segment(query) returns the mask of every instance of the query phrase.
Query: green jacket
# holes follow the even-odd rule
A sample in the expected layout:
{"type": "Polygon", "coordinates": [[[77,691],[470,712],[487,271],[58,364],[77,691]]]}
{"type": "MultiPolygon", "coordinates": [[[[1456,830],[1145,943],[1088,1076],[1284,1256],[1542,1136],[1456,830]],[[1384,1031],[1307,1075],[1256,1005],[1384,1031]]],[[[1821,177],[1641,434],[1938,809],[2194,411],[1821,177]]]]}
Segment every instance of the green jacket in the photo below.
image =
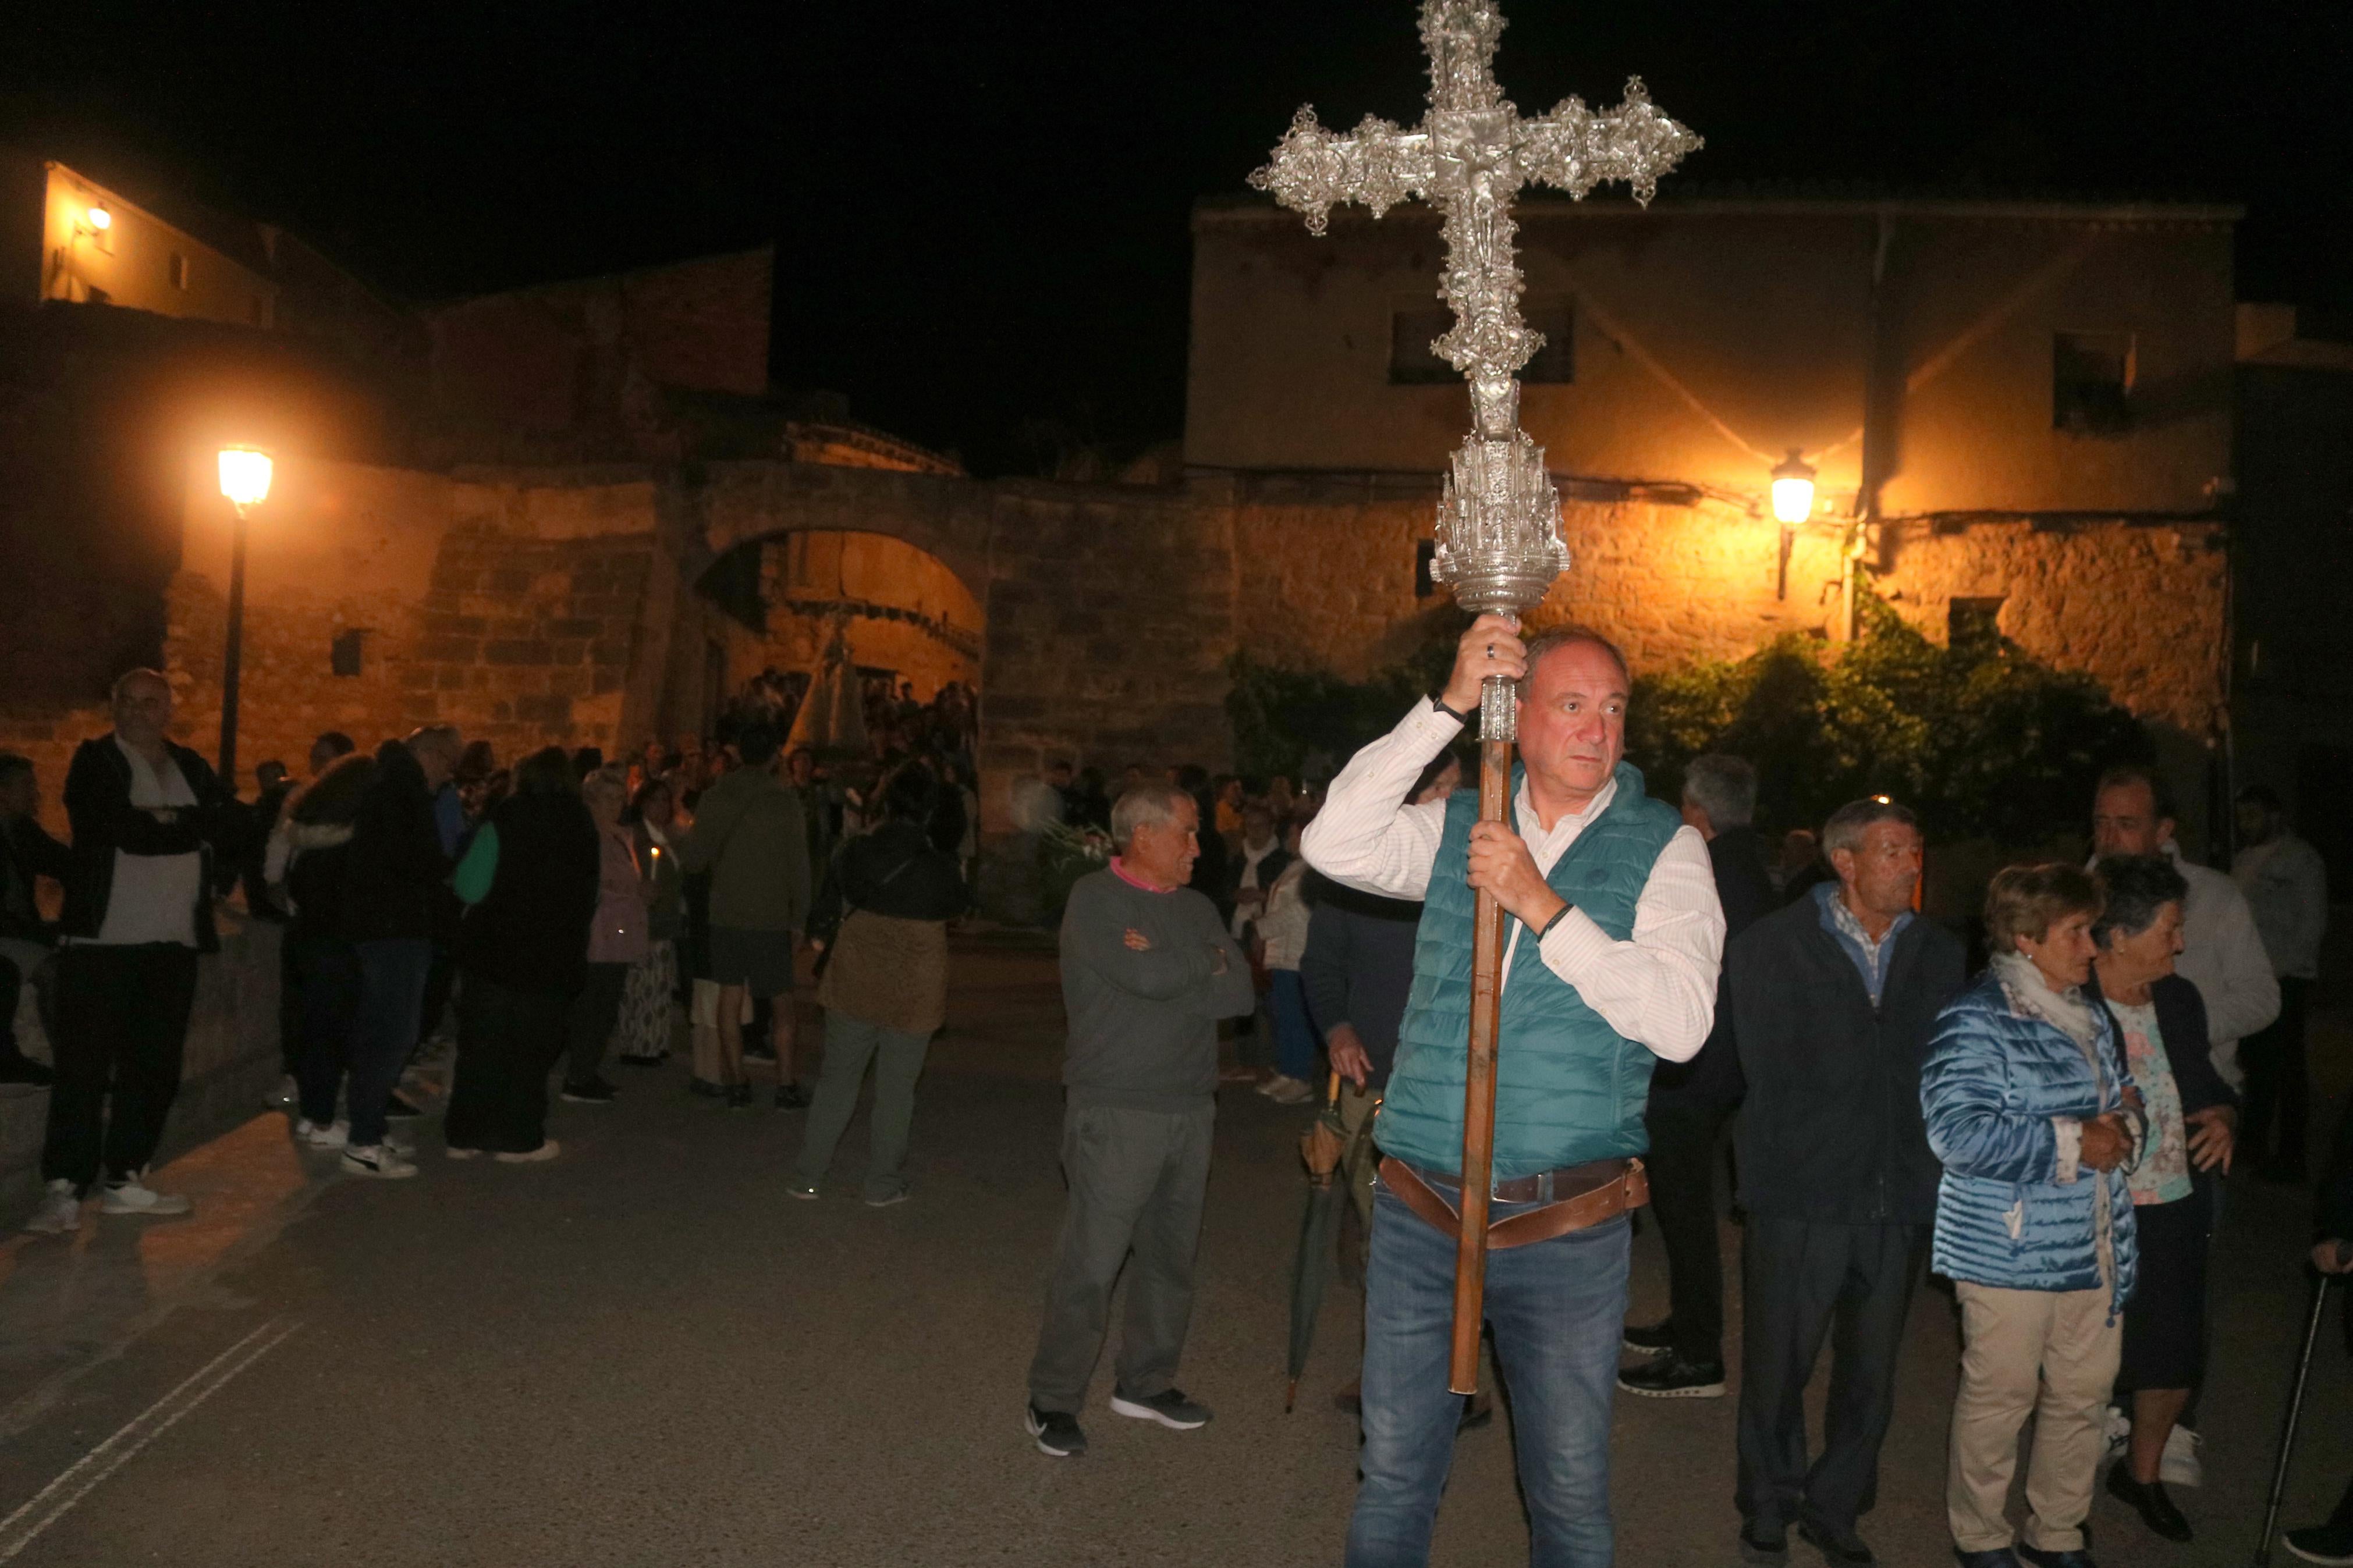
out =
{"type": "Polygon", "coordinates": [[[743,767],[725,774],[701,795],[692,830],[676,843],[681,870],[690,875],[708,870],[712,875],[709,918],[712,927],[766,931],[802,930],[810,904],[811,875],[802,809],[794,791],[765,767],[743,767]]]}
{"type": "MultiPolygon", "coordinates": [[[[1609,1157],[1639,1155],[1648,1148],[1644,1118],[1653,1053],[1621,1036],[1545,963],[1533,934],[1522,931],[1504,989],[1497,1053],[1493,1177],[1503,1180],[1609,1157]]],[[[1465,790],[1451,796],[1417,939],[1413,984],[1376,1137],[1384,1151],[1421,1168],[1454,1173],[1461,1162],[1475,896],[1467,884],[1467,844],[1478,810],[1477,792],[1465,790]]],[[[1613,798],[1555,865],[1546,881],[1618,942],[1630,938],[1640,897],[1662,852],[1681,824],[1675,810],[1646,796],[1640,770],[1620,762],[1613,798]]],[[[1514,767],[1512,798],[1516,799],[1522,769],[1514,767]]],[[[1517,923],[1505,916],[1505,942],[1517,923]]]]}

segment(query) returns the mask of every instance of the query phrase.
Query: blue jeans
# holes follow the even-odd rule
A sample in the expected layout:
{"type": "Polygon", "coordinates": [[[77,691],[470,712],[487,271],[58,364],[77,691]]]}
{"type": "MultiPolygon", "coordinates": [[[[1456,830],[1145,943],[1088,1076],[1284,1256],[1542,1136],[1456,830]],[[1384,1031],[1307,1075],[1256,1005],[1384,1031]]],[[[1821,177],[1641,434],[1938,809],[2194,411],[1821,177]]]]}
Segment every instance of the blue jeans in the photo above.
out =
{"type": "Polygon", "coordinates": [[[432,956],[431,942],[422,939],[380,939],[354,943],[360,972],[360,1003],[353,1034],[347,1095],[350,1116],[350,1143],[356,1148],[381,1144],[386,1130],[388,1102],[401,1073],[417,1045],[423,996],[432,956]]]}
{"type": "Polygon", "coordinates": [[[1271,969],[1267,1007],[1275,1035],[1277,1072],[1288,1077],[1306,1081],[1313,1077],[1319,1037],[1309,1013],[1300,973],[1294,969],[1271,969]]]}
{"type": "MultiPolygon", "coordinates": [[[[1631,1223],[1623,1215],[1591,1228],[1488,1256],[1484,1311],[1510,1398],[1519,1479],[1531,1521],[1531,1568],[1608,1568],[1613,1554],[1609,1479],[1609,1429],[1629,1278],[1631,1223]]],[[[1448,1390],[1456,1243],[1415,1215],[1383,1183],[1377,1184],[1367,1266],[1362,1406],[1361,1485],[1346,1543],[1347,1568],[1390,1568],[1425,1563],[1464,1400],[1448,1390]]],[[[1491,1223],[1538,1205],[1492,1204],[1491,1223]]]]}

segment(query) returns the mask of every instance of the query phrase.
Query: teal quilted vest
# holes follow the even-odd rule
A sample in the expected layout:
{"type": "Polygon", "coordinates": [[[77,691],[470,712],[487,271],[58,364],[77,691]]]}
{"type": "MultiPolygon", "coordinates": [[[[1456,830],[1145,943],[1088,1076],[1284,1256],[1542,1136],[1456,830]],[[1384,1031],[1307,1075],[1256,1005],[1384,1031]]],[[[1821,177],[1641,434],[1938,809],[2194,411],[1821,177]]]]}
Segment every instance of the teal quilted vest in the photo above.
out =
{"type": "MultiPolygon", "coordinates": [[[[1644,1112],[1654,1057],[1646,1047],[1623,1037],[1543,962],[1535,939],[1507,914],[1504,932],[1522,930],[1503,994],[1498,1047],[1493,1172],[1498,1180],[1646,1151],[1644,1112]]],[[[1468,837],[1477,816],[1477,791],[1466,788],[1451,795],[1418,934],[1414,978],[1377,1134],[1383,1151],[1423,1168],[1453,1173],[1461,1168],[1475,897],[1466,881],[1468,837]]],[[[1641,771],[1621,761],[1616,771],[1616,793],[1599,818],[1583,829],[1546,880],[1618,942],[1630,938],[1640,895],[1661,852],[1682,823],[1676,810],[1646,796],[1641,771]]],[[[1512,798],[1516,802],[1523,770],[1514,765],[1512,798]]]]}

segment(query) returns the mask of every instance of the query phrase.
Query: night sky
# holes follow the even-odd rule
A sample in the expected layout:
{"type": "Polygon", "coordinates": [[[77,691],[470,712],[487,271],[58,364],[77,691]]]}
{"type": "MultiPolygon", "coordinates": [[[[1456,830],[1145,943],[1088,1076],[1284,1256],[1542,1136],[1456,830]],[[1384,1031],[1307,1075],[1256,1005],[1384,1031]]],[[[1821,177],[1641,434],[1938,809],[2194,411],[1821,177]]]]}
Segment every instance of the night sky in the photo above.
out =
{"type": "MultiPolygon", "coordinates": [[[[129,3],[17,7],[0,64],[0,138],[288,226],[393,295],[425,300],[775,241],[780,246],[776,369],[781,384],[845,392],[855,416],[962,454],[982,471],[1031,468],[1058,440],[1133,446],[1180,432],[1191,200],[1240,189],[1303,100],[1342,126],[1370,111],[1417,121],[1425,85],[1410,0],[1262,0],[1160,5],[1102,3],[575,4],[166,5],[129,3]]],[[[1764,5],[1749,0],[1604,5],[1510,0],[1498,73],[1524,111],[1572,93],[1612,104],[1630,72],[1709,143],[1673,182],[1694,191],[1736,182],[1849,184],[1905,193],[2179,197],[2242,201],[2240,296],[2352,306],[2353,7],[2315,0],[2184,5],[2155,0],[1764,5]]]]}

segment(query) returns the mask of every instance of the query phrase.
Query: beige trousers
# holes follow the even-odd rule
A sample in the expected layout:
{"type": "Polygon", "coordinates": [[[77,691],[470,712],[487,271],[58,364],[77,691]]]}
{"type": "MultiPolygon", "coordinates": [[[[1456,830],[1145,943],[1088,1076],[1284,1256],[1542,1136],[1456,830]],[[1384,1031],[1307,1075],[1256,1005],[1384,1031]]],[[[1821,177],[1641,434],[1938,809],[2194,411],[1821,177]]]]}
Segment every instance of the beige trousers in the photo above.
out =
{"type": "Polygon", "coordinates": [[[1992,1551],[2013,1543],[2004,1510],[2018,1457],[2019,1436],[2030,1411],[2037,1417],[2026,1488],[2030,1514],[2020,1535],[2039,1552],[2080,1551],[2104,1445],[2104,1417],[2121,1353],[2121,1320],[2109,1321],[2111,1292],[2107,1287],[2068,1292],[2031,1291],[1956,1282],[1964,1335],[1960,1385],[1953,1410],[1947,1481],[1948,1523],[1954,1545],[1962,1552],[1992,1551]]]}

